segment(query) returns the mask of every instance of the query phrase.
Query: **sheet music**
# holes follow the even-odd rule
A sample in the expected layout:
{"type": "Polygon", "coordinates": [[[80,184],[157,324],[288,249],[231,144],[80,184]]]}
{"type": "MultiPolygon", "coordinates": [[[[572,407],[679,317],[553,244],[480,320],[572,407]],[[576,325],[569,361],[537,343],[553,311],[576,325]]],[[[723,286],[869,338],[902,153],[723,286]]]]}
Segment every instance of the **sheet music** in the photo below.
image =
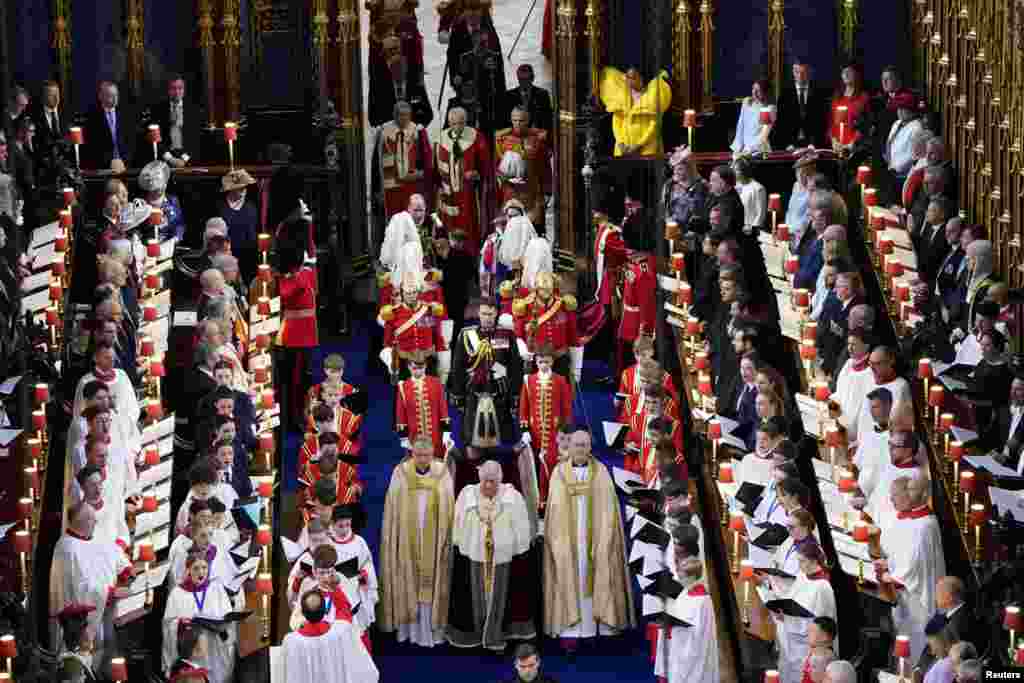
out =
{"type": "Polygon", "coordinates": [[[859,513],[850,505],[846,495],[839,491],[838,486],[829,481],[821,480],[818,484],[829,525],[851,530],[853,523],[859,519],[859,513]]]}
{"type": "Polygon", "coordinates": [[[154,532],[153,537],[154,552],[158,552],[170,547],[171,524],[169,524],[161,530],[154,532]]]}
{"type": "Polygon", "coordinates": [[[983,354],[979,342],[973,334],[967,336],[961,343],[960,348],[958,349],[954,364],[960,364],[972,366],[976,366],[982,358],[983,354]]]}
{"type": "Polygon", "coordinates": [[[294,563],[298,558],[305,551],[305,547],[285,536],[281,536],[280,541],[287,560],[289,564],[294,563]]]}
{"type": "Polygon", "coordinates": [[[628,425],[623,424],[616,422],[602,421],[602,427],[606,445],[610,447],[617,439],[622,432],[628,428],[628,425]]]}
{"type": "Polygon", "coordinates": [[[34,249],[30,247],[29,253],[32,258],[31,266],[33,270],[38,270],[46,268],[64,257],[64,254],[56,252],[56,245],[54,241],[34,249]]]}
{"type": "Polygon", "coordinates": [[[23,296],[22,301],[22,310],[33,313],[43,311],[50,305],[49,289],[47,288],[31,295],[23,296]]]}
{"type": "Polygon", "coordinates": [[[140,472],[138,476],[140,486],[145,487],[154,485],[170,477],[172,473],[173,465],[173,459],[169,458],[156,465],[145,469],[140,472]]]}
{"type": "Polygon", "coordinates": [[[999,463],[991,456],[965,455],[962,459],[977,469],[985,470],[994,476],[1010,478],[1019,478],[1021,477],[1016,470],[1011,469],[999,463]]]}
{"type": "Polygon", "coordinates": [[[15,388],[22,378],[22,375],[7,378],[0,386],[0,394],[7,395],[12,394],[15,388]]]}
{"type": "Polygon", "coordinates": [[[990,496],[992,506],[996,508],[999,516],[1001,517],[1009,513],[1015,522],[1020,523],[1024,523],[1024,491],[1013,491],[996,487],[989,487],[988,491],[990,496]]]}
{"type": "Polygon", "coordinates": [[[636,489],[647,488],[641,476],[613,465],[612,469],[613,479],[618,488],[625,493],[629,493],[636,489]],[[637,486],[630,486],[631,482],[639,485],[637,486]]]}
{"type": "Polygon", "coordinates": [[[175,311],[174,316],[174,326],[186,326],[193,327],[197,325],[198,321],[198,315],[197,311],[175,311]]]}
{"type": "Polygon", "coordinates": [[[20,429],[0,429],[0,447],[7,448],[24,430],[20,429]]]}
{"type": "Polygon", "coordinates": [[[172,414],[151,425],[146,426],[142,431],[141,442],[144,447],[168,435],[173,435],[175,424],[175,419],[172,414]]]}
{"type": "Polygon", "coordinates": [[[21,284],[21,289],[22,293],[29,293],[44,288],[48,288],[52,275],[51,270],[44,270],[24,278],[21,284]]]}
{"type": "Polygon", "coordinates": [[[860,543],[854,540],[850,535],[841,532],[833,531],[832,536],[837,554],[851,557],[855,559],[859,558],[871,563],[871,561],[868,543],[860,543]]]}
{"type": "Polygon", "coordinates": [[[29,248],[31,250],[35,250],[44,245],[55,241],[57,236],[63,232],[57,220],[48,224],[39,227],[34,230],[29,248]]]}
{"type": "Polygon", "coordinates": [[[280,328],[281,324],[281,318],[274,316],[262,321],[258,323],[253,323],[250,328],[250,336],[253,337],[263,334],[270,335],[276,334],[280,328]]]}
{"type": "Polygon", "coordinates": [[[241,589],[245,581],[255,578],[257,572],[262,558],[258,555],[246,560],[238,569],[235,576],[225,582],[226,587],[234,592],[241,589]]]}
{"type": "Polygon", "coordinates": [[[659,275],[658,278],[659,287],[667,292],[674,293],[680,288],[680,281],[673,277],[663,275],[659,275]]]}
{"type": "Polygon", "coordinates": [[[169,437],[165,437],[158,442],[158,449],[160,457],[163,459],[172,454],[174,449],[174,445],[173,436],[169,437]]]}
{"type": "Polygon", "coordinates": [[[953,426],[951,430],[955,439],[965,443],[979,439],[978,438],[978,433],[973,431],[954,426],[953,426]]]}
{"type": "Polygon", "coordinates": [[[803,394],[796,394],[796,399],[804,427],[806,433],[813,436],[819,434],[820,429],[819,422],[821,415],[819,403],[811,397],[803,394]]]}
{"type": "Polygon", "coordinates": [[[141,538],[146,534],[153,530],[170,523],[171,517],[170,501],[166,500],[158,506],[157,510],[151,513],[140,512],[136,518],[135,539],[141,538]]]}
{"type": "Polygon", "coordinates": [[[744,457],[742,461],[734,461],[734,473],[736,481],[740,484],[748,482],[763,486],[767,486],[773,481],[772,466],[772,460],[764,458],[752,454],[744,457]]]}
{"type": "Polygon", "coordinates": [[[160,244],[160,254],[157,261],[165,261],[173,258],[174,253],[177,240],[174,236],[160,244]]]}
{"type": "Polygon", "coordinates": [[[168,317],[159,317],[154,322],[146,323],[140,326],[140,336],[150,336],[154,343],[155,354],[162,355],[168,351],[169,345],[170,321],[168,317]]]}
{"type": "Polygon", "coordinates": [[[639,559],[643,559],[642,569],[639,573],[646,577],[650,576],[661,570],[666,568],[665,557],[664,551],[655,545],[639,541],[635,541],[632,545],[629,558],[629,564],[639,559]]]}
{"type": "Polygon", "coordinates": [[[812,457],[811,460],[815,473],[817,479],[831,482],[833,478],[833,467],[831,463],[817,457],[812,457]]]}
{"type": "MultiPolygon", "coordinates": [[[[146,603],[146,591],[120,599],[115,601],[113,619],[117,621],[130,614],[137,611],[144,610],[146,603]]],[[[140,612],[139,617],[143,616],[140,612]]]]}

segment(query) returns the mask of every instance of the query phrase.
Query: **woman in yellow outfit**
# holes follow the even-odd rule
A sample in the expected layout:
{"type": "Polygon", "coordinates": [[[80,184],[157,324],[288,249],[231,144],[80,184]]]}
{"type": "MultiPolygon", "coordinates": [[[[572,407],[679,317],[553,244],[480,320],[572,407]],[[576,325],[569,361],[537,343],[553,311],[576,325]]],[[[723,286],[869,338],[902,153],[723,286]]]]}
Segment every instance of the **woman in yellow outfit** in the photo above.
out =
{"type": "Polygon", "coordinates": [[[613,132],[616,143],[614,155],[654,155],[662,153],[661,116],[671,105],[672,93],[667,80],[668,74],[663,70],[655,79],[644,85],[642,76],[636,68],[631,68],[624,73],[612,67],[602,69],[599,85],[599,96],[606,109],[613,114],[613,132]]]}

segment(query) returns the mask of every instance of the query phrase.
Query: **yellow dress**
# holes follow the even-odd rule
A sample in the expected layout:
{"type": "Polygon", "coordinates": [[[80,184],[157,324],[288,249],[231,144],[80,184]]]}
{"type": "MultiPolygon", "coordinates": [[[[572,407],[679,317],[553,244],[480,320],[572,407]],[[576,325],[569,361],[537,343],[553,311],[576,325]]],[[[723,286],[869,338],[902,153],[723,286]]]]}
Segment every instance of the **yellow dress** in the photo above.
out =
{"type": "Polygon", "coordinates": [[[639,146],[637,154],[644,155],[660,154],[663,149],[660,127],[661,115],[670,107],[672,96],[671,90],[664,71],[648,83],[639,99],[633,100],[624,73],[612,67],[605,67],[600,74],[599,96],[606,109],[613,114],[613,133],[616,141],[615,156],[622,156],[620,145],[639,146]]]}

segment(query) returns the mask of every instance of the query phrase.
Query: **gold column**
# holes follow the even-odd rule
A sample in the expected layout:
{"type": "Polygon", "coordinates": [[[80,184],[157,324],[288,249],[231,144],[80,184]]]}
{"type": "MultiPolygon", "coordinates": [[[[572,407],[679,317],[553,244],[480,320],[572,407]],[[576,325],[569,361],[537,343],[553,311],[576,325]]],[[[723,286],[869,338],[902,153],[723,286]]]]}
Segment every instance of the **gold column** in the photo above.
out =
{"type": "Polygon", "coordinates": [[[690,0],[677,0],[673,18],[673,35],[674,39],[673,60],[673,71],[675,78],[673,89],[675,103],[674,110],[681,112],[691,108],[692,90],[691,64],[693,17],[690,6],[690,0]]]}
{"type": "Polygon", "coordinates": [[[591,79],[591,95],[598,96],[600,71],[604,65],[603,36],[603,24],[602,20],[603,8],[603,0],[588,0],[584,13],[585,19],[585,35],[588,39],[591,79]]]}
{"type": "Polygon", "coordinates": [[[714,10],[710,0],[701,0],[700,8],[700,26],[702,58],[702,77],[701,110],[708,111],[713,107],[712,94],[713,41],[714,26],[713,19],[714,10]]]}
{"type": "Polygon", "coordinates": [[[358,0],[340,0],[339,11],[336,19],[339,25],[337,41],[340,47],[338,52],[339,64],[338,91],[335,97],[337,110],[341,119],[342,135],[345,136],[344,142],[348,144],[353,142],[352,137],[356,123],[354,119],[354,99],[362,100],[362,92],[352,97],[353,43],[358,43],[360,37],[358,0]]]}
{"type": "Polygon", "coordinates": [[[856,29],[859,22],[857,0],[842,0],[840,11],[840,41],[842,50],[848,58],[854,56],[856,29]]]}
{"type": "Polygon", "coordinates": [[[237,121],[240,113],[240,66],[239,55],[241,43],[239,26],[240,16],[240,0],[224,0],[224,8],[221,23],[223,34],[221,42],[224,58],[225,120],[237,121]]]}
{"type": "Polygon", "coordinates": [[[773,96],[777,100],[781,92],[784,46],[784,32],[785,28],[784,13],[784,0],[770,0],[768,33],[769,41],[769,72],[772,83],[773,96]]]}
{"type": "Polygon", "coordinates": [[[327,13],[327,0],[313,0],[312,21],[312,41],[319,58],[319,94],[323,97],[328,96],[327,87],[327,80],[329,60],[329,50],[330,40],[328,27],[330,22],[327,13]]]}
{"type": "Polygon", "coordinates": [[[272,8],[272,4],[271,0],[250,0],[249,10],[250,22],[250,34],[252,41],[254,55],[257,68],[262,67],[262,50],[263,44],[262,37],[264,25],[269,19],[268,15],[272,8]]]}
{"type": "Polygon", "coordinates": [[[576,66],[577,12],[576,0],[557,0],[555,31],[557,100],[559,104],[558,141],[558,215],[559,249],[571,253],[575,253],[576,198],[575,189],[577,175],[576,152],[576,113],[577,91],[576,66]]]}
{"type": "Polygon", "coordinates": [[[51,48],[55,50],[58,69],[60,89],[65,101],[71,101],[70,87],[72,82],[71,77],[71,19],[72,13],[71,0],[54,0],[53,7],[53,13],[54,21],[51,48]]]}
{"type": "Polygon", "coordinates": [[[139,94],[142,90],[144,75],[144,9],[142,0],[128,0],[126,18],[126,33],[127,65],[128,85],[134,93],[139,94]]]}
{"type": "Polygon", "coordinates": [[[208,126],[212,128],[221,117],[217,115],[218,111],[215,86],[216,76],[214,54],[214,47],[215,43],[213,35],[214,20],[212,15],[211,0],[198,0],[197,22],[198,36],[198,45],[203,57],[203,65],[207,94],[208,126]]]}

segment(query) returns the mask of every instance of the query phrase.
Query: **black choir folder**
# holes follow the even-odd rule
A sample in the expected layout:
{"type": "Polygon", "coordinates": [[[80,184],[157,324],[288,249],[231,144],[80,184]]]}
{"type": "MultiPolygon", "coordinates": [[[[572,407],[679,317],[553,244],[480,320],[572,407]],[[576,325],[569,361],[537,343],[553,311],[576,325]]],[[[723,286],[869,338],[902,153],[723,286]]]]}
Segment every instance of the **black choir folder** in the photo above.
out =
{"type": "Polygon", "coordinates": [[[646,594],[667,599],[676,599],[683,591],[683,587],[673,576],[670,570],[664,569],[647,577],[652,583],[641,591],[646,594]]]}
{"type": "Polygon", "coordinates": [[[788,598],[780,599],[770,600],[765,603],[765,608],[773,612],[778,612],[786,616],[814,619],[815,615],[794,600],[788,598]]]}
{"type": "Polygon", "coordinates": [[[226,614],[222,618],[194,617],[191,620],[192,625],[219,635],[222,640],[226,640],[228,635],[225,629],[232,623],[239,623],[243,621],[253,614],[252,610],[240,611],[230,612],[226,614]]]}
{"type": "Polygon", "coordinates": [[[672,616],[664,612],[659,619],[661,625],[671,627],[679,626],[692,628],[693,624],[687,622],[681,619],[672,616]]]}
{"type": "Polygon", "coordinates": [[[652,524],[646,524],[634,538],[634,540],[651,544],[663,549],[666,548],[671,538],[670,534],[662,527],[652,524]]]}
{"type": "Polygon", "coordinates": [[[778,524],[773,524],[769,523],[757,527],[765,530],[762,534],[752,541],[753,545],[763,549],[768,550],[778,547],[785,541],[789,534],[786,527],[778,524]]]}
{"type": "Polygon", "coordinates": [[[750,516],[757,507],[764,492],[765,486],[749,482],[744,482],[737,491],[735,497],[738,501],[742,503],[750,516]]]}
{"type": "Polygon", "coordinates": [[[339,563],[335,566],[336,570],[346,578],[351,579],[359,575],[358,557],[354,556],[348,560],[339,563]]]}
{"type": "Polygon", "coordinates": [[[771,567],[755,567],[754,572],[786,579],[794,579],[797,578],[793,575],[778,569],[771,567]]]}

